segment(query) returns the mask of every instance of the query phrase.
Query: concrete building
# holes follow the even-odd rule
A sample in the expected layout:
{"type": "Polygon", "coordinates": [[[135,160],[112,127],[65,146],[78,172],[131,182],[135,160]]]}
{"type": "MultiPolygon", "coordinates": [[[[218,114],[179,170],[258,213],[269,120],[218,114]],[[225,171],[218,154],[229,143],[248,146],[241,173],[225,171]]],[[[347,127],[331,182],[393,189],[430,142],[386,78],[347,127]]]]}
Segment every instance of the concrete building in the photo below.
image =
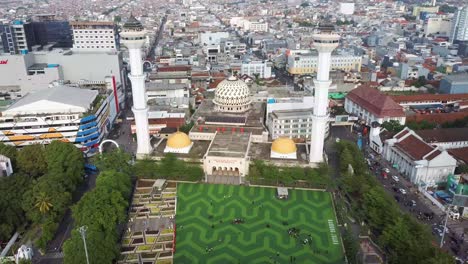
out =
{"type": "Polygon", "coordinates": [[[468,7],[466,4],[465,6],[458,9],[454,16],[451,30],[450,39],[452,43],[456,41],[468,41],[468,7]]]}
{"type": "Polygon", "coordinates": [[[416,18],[419,18],[421,13],[425,12],[426,13],[435,13],[439,12],[439,6],[414,6],[413,9],[413,16],[416,16],[416,18]]]}
{"type": "Polygon", "coordinates": [[[427,35],[432,34],[449,35],[451,31],[452,23],[450,19],[442,17],[429,17],[424,23],[424,33],[427,35]]]}
{"type": "Polygon", "coordinates": [[[0,78],[0,88],[3,92],[14,93],[13,98],[17,95],[22,96],[29,92],[47,88],[51,82],[60,80],[67,81],[74,83],[94,83],[104,84],[107,76],[115,76],[118,83],[125,87],[125,79],[123,78],[125,74],[121,54],[117,52],[75,52],[68,50],[55,49],[51,51],[42,51],[32,52],[22,55],[18,54],[12,55],[6,54],[0,55],[0,61],[4,61],[5,63],[0,64],[0,72],[2,72],[2,78],[0,78]]]}
{"type": "MultiPolygon", "coordinates": [[[[273,111],[268,115],[267,120],[267,126],[270,132],[272,140],[277,138],[286,137],[291,138],[296,140],[307,141],[311,139],[313,108],[307,108],[305,109],[283,110],[277,110],[273,111]]],[[[328,125],[326,129],[328,132],[328,125]]]]}
{"type": "Polygon", "coordinates": [[[230,34],[227,32],[222,31],[218,32],[213,32],[208,31],[204,32],[200,32],[199,35],[199,42],[201,46],[220,45],[222,39],[226,39],[229,38],[230,34]]]}
{"type": "Polygon", "coordinates": [[[381,124],[386,121],[395,120],[402,124],[407,120],[402,106],[398,104],[389,96],[382,93],[376,89],[366,86],[361,86],[351,91],[347,96],[346,95],[344,109],[350,114],[356,115],[359,119],[364,121],[367,125],[371,125],[373,121],[381,124]]]}
{"type": "Polygon", "coordinates": [[[254,77],[257,73],[259,76],[259,78],[271,78],[272,76],[272,63],[268,61],[245,61],[247,62],[242,62],[241,69],[241,75],[245,74],[251,77],[254,77]]]}
{"type": "Polygon", "coordinates": [[[432,146],[441,148],[446,149],[452,149],[463,148],[468,147],[468,128],[437,128],[439,129],[434,129],[420,130],[416,131],[417,135],[421,137],[424,141],[432,146]]]}
{"type": "Polygon", "coordinates": [[[339,13],[345,15],[350,15],[354,14],[355,8],[355,3],[349,2],[347,3],[340,3],[340,6],[339,13]]]}
{"type": "Polygon", "coordinates": [[[407,63],[401,63],[399,66],[399,74],[400,79],[406,80],[407,79],[417,79],[422,76],[427,78],[427,74],[428,75],[430,71],[421,64],[414,65],[412,66],[407,63]]]}
{"type": "Polygon", "coordinates": [[[13,170],[10,158],[6,157],[8,156],[0,155],[0,177],[3,176],[3,177],[8,176],[10,176],[13,172],[13,170]]]}
{"type": "MultiPolygon", "coordinates": [[[[316,53],[312,51],[306,50],[301,51],[289,52],[287,59],[287,64],[286,68],[289,73],[295,75],[301,75],[312,74],[317,72],[318,64],[318,57],[316,53]]],[[[346,55],[337,55],[333,54],[331,58],[331,70],[356,71],[360,71],[362,62],[362,56],[346,55]]]]}
{"type": "Polygon", "coordinates": [[[332,66],[332,58],[331,54],[333,50],[337,48],[339,44],[340,36],[336,34],[332,33],[332,29],[325,26],[318,29],[322,32],[313,35],[314,45],[318,52],[318,70],[316,79],[314,79],[314,101],[313,110],[311,136],[310,152],[309,157],[309,162],[316,164],[323,161],[323,152],[325,137],[326,126],[328,125],[328,91],[332,82],[329,77],[329,73],[332,66]]]}
{"type": "Polygon", "coordinates": [[[384,142],[383,157],[392,164],[414,184],[423,187],[435,186],[438,183],[446,181],[448,175],[453,173],[457,165],[457,161],[445,150],[441,148],[432,146],[428,144],[419,136],[413,131],[408,128],[406,128],[384,142]]]}
{"type": "Polygon", "coordinates": [[[468,93],[468,75],[467,73],[463,73],[461,74],[447,75],[441,80],[439,89],[442,93],[449,94],[459,94],[468,93]]]}
{"type": "Polygon", "coordinates": [[[133,106],[132,110],[134,114],[137,138],[137,154],[142,155],[150,154],[152,147],[150,143],[150,135],[148,119],[148,113],[147,98],[145,86],[145,76],[143,72],[142,53],[142,48],[146,41],[146,32],[140,22],[136,18],[131,15],[123,27],[123,31],[121,32],[122,42],[128,49],[129,53],[131,73],[130,73],[129,78],[132,84],[132,88],[133,106]]]}
{"type": "Polygon", "coordinates": [[[116,25],[112,22],[92,21],[94,22],[82,21],[75,21],[70,23],[73,33],[73,50],[90,51],[117,51],[119,48],[119,39],[117,30],[116,25]]]}
{"type": "Polygon", "coordinates": [[[17,101],[2,113],[0,125],[0,142],[9,145],[20,147],[33,144],[48,144],[54,140],[59,140],[73,143],[85,152],[96,150],[101,140],[111,128],[116,116],[114,97],[112,91],[105,90],[100,93],[98,91],[64,86],[58,86],[39,92],[31,93],[17,101]]]}
{"type": "Polygon", "coordinates": [[[35,44],[35,39],[33,27],[29,20],[25,21],[15,20],[8,24],[0,25],[0,37],[2,41],[2,52],[6,53],[15,54],[26,54],[27,52],[32,50],[32,48],[35,44]]]}

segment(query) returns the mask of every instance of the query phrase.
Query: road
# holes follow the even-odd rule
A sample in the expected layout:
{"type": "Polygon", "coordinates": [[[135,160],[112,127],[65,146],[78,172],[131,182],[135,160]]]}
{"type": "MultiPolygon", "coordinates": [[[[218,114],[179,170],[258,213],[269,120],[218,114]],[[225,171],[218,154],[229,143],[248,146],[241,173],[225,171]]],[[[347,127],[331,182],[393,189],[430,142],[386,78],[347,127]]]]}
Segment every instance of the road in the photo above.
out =
{"type": "MultiPolygon", "coordinates": [[[[43,257],[37,252],[35,252],[34,259],[34,263],[42,264],[46,264],[63,263],[63,257],[62,248],[64,241],[70,237],[73,226],[73,220],[71,210],[71,208],[68,208],[55,234],[54,239],[49,242],[46,249],[46,253],[43,257]]],[[[72,199],[72,203],[74,204],[79,201],[84,194],[94,188],[96,183],[97,174],[90,174],[85,180],[77,189],[74,193],[72,199]]]]}
{"type": "MultiPolygon", "coordinates": [[[[441,237],[439,230],[443,230],[444,212],[436,206],[419,192],[407,178],[402,175],[387,162],[367,147],[367,140],[363,140],[365,157],[371,161],[371,170],[388,194],[394,197],[402,211],[406,212],[414,216],[419,222],[428,226],[431,230],[434,236],[434,242],[439,246],[441,237]],[[387,174],[387,179],[383,177],[382,171],[385,167],[391,171],[387,174]],[[398,175],[398,182],[391,178],[398,175]],[[403,194],[399,189],[404,189],[407,194],[403,194]],[[411,206],[411,201],[415,201],[415,206],[411,206]]],[[[453,255],[465,260],[468,256],[468,237],[463,235],[465,229],[468,229],[468,221],[462,220],[454,220],[448,219],[447,226],[449,229],[449,233],[445,235],[444,249],[453,255]]],[[[332,127],[330,143],[338,138],[356,142],[358,137],[357,134],[350,132],[349,127],[332,127]]],[[[335,154],[331,147],[326,145],[326,150],[329,157],[330,164],[338,167],[338,163],[332,158],[335,154]]],[[[335,172],[334,177],[338,177],[339,172],[335,172]]]]}

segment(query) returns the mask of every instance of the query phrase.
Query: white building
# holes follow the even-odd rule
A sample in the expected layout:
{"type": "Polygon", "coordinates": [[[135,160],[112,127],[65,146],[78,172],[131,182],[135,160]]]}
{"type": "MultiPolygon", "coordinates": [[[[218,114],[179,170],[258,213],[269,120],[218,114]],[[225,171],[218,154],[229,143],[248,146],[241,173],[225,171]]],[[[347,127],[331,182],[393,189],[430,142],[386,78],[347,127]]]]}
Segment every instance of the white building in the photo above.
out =
{"type": "Polygon", "coordinates": [[[268,32],[268,23],[265,21],[252,21],[246,20],[244,23],[244,29],[245,31],[258,32],[268,32]]]}
{"type": "Polygon", "coordinates": [[[54,140],[59,140],[73,143],[84,151],[95,150],[103,137],[108,133],[116,116],[116,111],[110,109],[115,107],[113,92],[99,95],[98,91],[64,86],[57,86],[40,92],[31,93],[17,101],[6,110],[2,112],[0,119],[0,142],[5,144],[19,147],[34,144],[48,144],[54,140]]]}
{"type": "Polygon", "coordinates": [[[361,86],[349,92],[345,99],[345,103],[344,107],[347,113],[352,114],[356,116],[368,125],[372,124],[372,122],[377,122],[381,124],[386,121],[395,120],[402,124],[404,124],[406,120],[406,116],[403,110],[403,107],[398,104],[389,96],[382,93],[376,89],[366,86],[361,86]]]}
{"type": "Polygon", "coordinates": [[[73,50],[92,51],[115,51],[119,49],[118,36],[116,25],[112,22],[92,21],[94,22],[80,21],[69,22],[73,32],[73,50]]]}
{"type": "Polygon", "coordinates": [[[272,77],[272,73],[271,66],[272,68],[272,63],[267,61],[249,61],[247,62],[243,62],[241,66],[241,75],[245,74],[251,77],[254,77],[257,73],[259,76],[259,78],[270,78],[272,77]]]}
{"type": "Polygon", "coordinates": [[[445,150],[439,147],[434,147],[428,144],[419,136],[413,131],[408,128],[405,128],[390,139],[387,139],[384,144],[383,157],[397,168],[399,172],[408,177],[411,182],[419,186],[434,186],[438,183],[446,181],[448,175],[453,174],[457,165],[457,161],[445,150]]]}
{"type": "MultiPolygon", "coordinates": [[[[317,72],[318,66],[318,54],[309,50],[301,50],[299,51],[290,51],[287,57],[287,64],[286,69],[290,74],[299,75],[311,74],[317,72]]],[[[331,58],[331,70],[356,71],[360,71],[362,62],[362,56],[346,55],[339,55],[333,54],[331,58]]]]}
{"type": "Polygon", "coordinates": [[[431,145],[435,147],[440,147],[444,149],[452,149],[468,147],[468,128],[440,128],[436,129],[419,130],[415,132],[426,142],[431,145]]]}
{"type": "Polygon", "coordinates": [[[206,32],[200,32],[199,35],[199,42],[201,46],[218,45],[220,45],[222,39],[226,39],[229,38],[229,34],[230,33],[221,31],[219,32],[212,32],[208,31],[206,32]]]}
{"type": "Polygon", "coordinates": [[[3,155],[0,155],[0,176],[10,176],[13,172],[13,170],[10,158],[7,157],[3,155]]]}
{"type": "Polygon", "coordinates": [[[47,88],[51,82],[59,80],[68,81],[72,83],[97,83],[104,84],[106,77],[114,75],[118,84],[125,84],[123,76],[125,71],[120,53],[116,52],[74,52],[70,50],[66,51],[58,49],[57,50],[32,52],[23,55],[19,54],[15,55],[4,54],[0,55],[0,61],[6,61],[6,64],[0,64],[0,70],[1,74],[0,83],[0,91],[11,94],[21,96],[31,92],[47,88]]]}
{"type": "Polygon", "coordinates": [[[432,34],[436,34],[449,35],[449,34],[451,30],[452,22],[450,19],[442,17],[429,17],[424,23],[424,33],[427,35],[432,34]]]}
{"type": "Polygon", "coordinates": [[[452,27],[451,32],[450,39],[452,43],[457,40],[460,41],[467,41],[468,39],[468,5],[465,5],[465,6],[461,8],[456,12],[454,17],[452,21],[452,27]]]}
{"type": "Polygon", "coordinates": [[[340,13],[346,15],[352,15],[354,13],[355,9],[355,4],[353,3],[340,3],[340,13]]]}
{"type": "Polygon", "coordinates": [[[150,82],[146,83],[146,87],[147,101],[163,101],[169,104],[173,102],[177,105],[188,104],[189,99],[190,95],[189,86],[191,84],[177,83],[171,83],[167,82],[150,82]]]}

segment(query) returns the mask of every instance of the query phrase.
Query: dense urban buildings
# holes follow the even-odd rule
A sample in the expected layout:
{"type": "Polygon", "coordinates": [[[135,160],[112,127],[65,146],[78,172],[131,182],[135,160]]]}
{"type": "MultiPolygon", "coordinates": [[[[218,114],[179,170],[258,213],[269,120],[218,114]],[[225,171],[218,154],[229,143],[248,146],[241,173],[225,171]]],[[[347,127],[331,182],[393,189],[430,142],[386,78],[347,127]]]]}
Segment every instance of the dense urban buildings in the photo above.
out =
{"type": "MultiPolygon", "coordinates": [[[[58,1],[10,0],[0,4],[0,144],[0,197],[15,198],[4,193],[7,180],[22,185],[25,175],[36,180],[34,195],[20,198],[37,205],[27,213],[19,212],[23,220],[42,219],[40,236],[20,248],[17,258],[30,258],[41,263],[53,262],[55,258],[65,263],[87,263],[80,239],[109,247],[89,247],[91,263],[174,263],[191,261],[209,263],[253,262],[297,263],[308,262],[329,264],[366,262],[372,259],[376,263],[465,263],[468,259],[468,223],[468,192],[463,190],[468,180],[468,5],[462,0],[418,1],[230,0],[132,0],[58,1]],[[71,228],[69,216],[59,227],[44,209],[50,199],[54,216],[61,203],[53,199],[60,195],[43,190],[43,172],[32,175],[33,170],[25,165],[24,155],[56,148],[56,143],[65,144],[87,159],[86,175],[77,175],[89,185],[84,188],[63,191],[74,195],[93,186],[96,173],[102,179],[111,175],[126,183],[128,171],[135,171],[137,178],[132,202],[124,203],[130,196],[131,183],[111,187],[124,197],[112,208],[129,214],[129,220],[120,238],[103,240],[96,235],[96,224],[87,222],[71,228]],[[117,147],[131,155],[111,158],[120,172],[100,172],[103,161],[92,164],[100,146],[104,154],[117,147]],[[252,247],[242,236],[230,236],[233,230],[253,227],[251,238],[259,243],[252,247]],[[303,217],[305,204],[318,212],[327,212],[325,217],[303,217]],[[214,206],[221,206],[227,215],[212,214],[214,206]],[[30,256],[24,252],[36,252],[39,243],[45,254],[30,256]],[[277,241],[289,241],[295,245],[276,246],[277,241]],[[197,222],[197,232],[206,232],[207,236],[197,234],[190,222],[197,222]],[[182,184],[179,180],[198,182],[204,185],[182,184]],[[358,234],[355,230],[368,230],[374,235],[358,234]],[[106,248],[120,248],[120,257],[115,251],[108,253],[106,248]],[[298,188],[315,188],[321,192],[303,191],[298,188]],[[249,218],[248,210],[253,210],[258,218],[249,218]],[[71,237],[67,245],[62,247],[63,237],[71,237]],[[405,233],[405,242],[393,235],[405,233]],[[424,225],[430,226],[432,233],[426,233],[424,225]],[[275,186],[266,189],[250,185],[275,186]],[[313,248],[323,239],[323,247],[313,248]]],[[[0,198],[0,241],[14,235],[21,220],[6,217],[17,211],[8,209],[24,202],[5,202],[0,198]]],[[[58,177],[46,184],[62,191],[58,177]]],[[[104,191],[95,197],[106,198],[105,188],[96,187],[93,193],[104,191]]],[[[113,185],[114,181],[99,179],[95,185],[113,185]]],[[[123,222],[111,220],[109,224],[113,231],[123,222]]],[[[58,158],[48,153],[46,159],[58,158]]]]}

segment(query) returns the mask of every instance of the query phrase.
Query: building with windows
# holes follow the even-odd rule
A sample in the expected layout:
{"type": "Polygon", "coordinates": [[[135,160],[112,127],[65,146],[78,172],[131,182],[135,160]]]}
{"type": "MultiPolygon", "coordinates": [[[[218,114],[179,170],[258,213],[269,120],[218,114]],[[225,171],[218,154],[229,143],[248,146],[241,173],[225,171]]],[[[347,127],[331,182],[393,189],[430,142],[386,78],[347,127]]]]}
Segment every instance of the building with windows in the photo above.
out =
{"type": "Polygon", "coordinates": [[[440,84],[439,89],[442,93],[449,94],[464,94],[468,93],[468,74],[466,73],[461,73],[459,74],[447,75],[441,80],[440,84]]]}
{"type": "Polygon", "coordinates": [[[423,187],[434,186],[441,182],[445,182],[449,174],[453,174],[457,165],[457,160],[450,155],[447,151],[440,147],[434,147],[427,143],[416,133],[408,128],[406,128],[385,141],[382,156],[388,161],[413,183],[423,187]]]}
{"type": "Polygon", "coordinates": [[[258,74],[259,78],[271,78],[272,76],[272,63],[267,61],[247,61],[242,63],[241,68],[241,75],[245,74],[251,77],[256,77],[254,76],[258,74]]]}
{"type": "Polygon", "coordinates": [[[121,53],[116,51],[110,52],[98,52],[94,51],[84,52],[78,52],[70,50],[55,49],[51,51],[37,51],[26,54],[6,54],[0,55],[0,61],[4,61],[5,63],[0,64],[0,71],[3,75],[0,79],[0,91],[11,94],[13,98],[20,97],[30,92],[45,89],[54,81],[68,81],[72,83],[85,84],[97,84],[104,85],[106,77],[115,76],[117,87],[125,88],[125,70],[122,59],[121,53]]]}
{"type": "Polygon", "coordinates": [[[28,20],[26,21],[16,20],[8,24],[0,25],[0,37],[2,41],[2,50],[4,53],[17,54],[21,53],[24,54],[32,50],[32,46],[36,45],[34,31],[32,23],[28,20]]]}
{"type": "Polygon", "coordinates": [[[405,124],[406,116],[403,110],[403,107],[398,104],[389,96],[382,93],[379,90],[363,85],[348,93],[345,99],[344,107],[347,113],[355,115],[361,120],[365,122],[368,125],[375,121],[381,124],[386,121],[395,120],[401,124],[405,124]]]}
{"type": "Polygon", "coordinates": [[[116,25],[112,22],[95,21],[91,22],[85,21],[76,21],[69,23],[72,29],[73,35],[73,49],[77,50],[88,51],[116,51],[120,48],[119,45],[119,39],[117,30],[116,25]]]}
{"type": "Polygon", "coordinates": [[[84,151],[95,151],[102,138],[108,133],[116,116],[116,112],[111,110],[114,103],[114,97],[112,92],[104,91],[101,93],[95,90],[91,90],[65,86],[57,86],[52,88],[39,92],[29,94],[17,101],[2,113],[0,120],[0,142],[9,145],[20,147],[33,144],[48,144],[54,140],[59,140],[73,143],[84,151]]]}
{"type": "Polygon", "coordinates": [[[458,9],[454,16],[452,20],[452,26],[451,30],[450,39],[452,43],[456,41],[468,41],[468,5],[465,5],[465,6],[458,9]]]}
{"type": "MultiPolygon", "coordinates": [[[[318,68],[318,55],[315,51],[309,50],[297,50],[287,52],[287,63],[286,68],[289,74],[296,75],[304,75],[316,73],[318,68]]],[[[362,56],[348,55],[347,54],[343,55],[333,54],[331,58],[331,70],[356,71],[360,71],[362,63],[362,56]]]]}

